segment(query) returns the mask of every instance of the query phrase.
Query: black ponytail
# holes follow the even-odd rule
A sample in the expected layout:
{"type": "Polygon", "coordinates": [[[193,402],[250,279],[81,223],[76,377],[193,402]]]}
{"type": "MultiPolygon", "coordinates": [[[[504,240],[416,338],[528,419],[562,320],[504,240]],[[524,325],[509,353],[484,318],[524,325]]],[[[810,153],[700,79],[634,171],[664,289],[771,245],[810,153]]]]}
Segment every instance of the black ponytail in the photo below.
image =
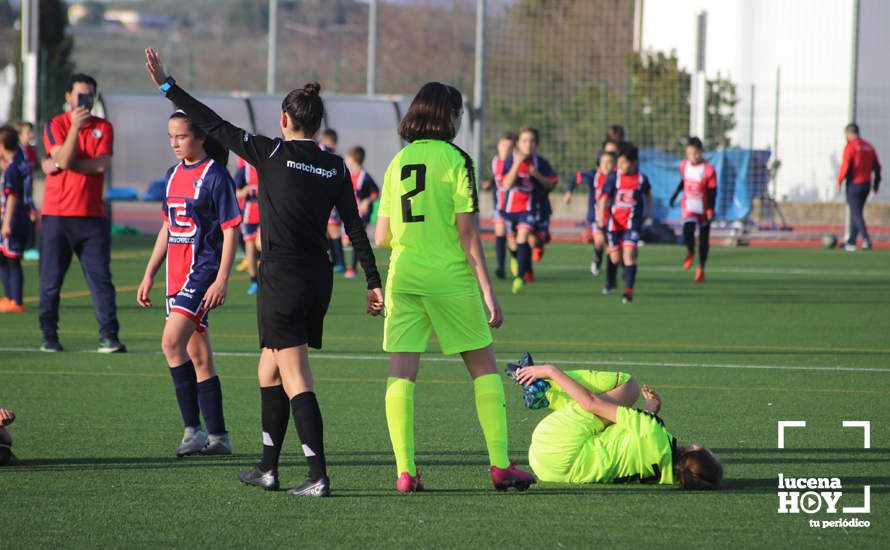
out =
{"type": "Polygon", "coordinates": [[[321,85],[317,82],[309,82],[302,88],[295,89],[288,93],[282,102],[282,111],[287,113],[296,131],[301,131],[308,137],[313,137],[318,131],[324,117],[324,103],[320,96],[321,85]]]}
{"type": "Polygon", "coordinates": [[[188,115],[183,111],[177,110],[168,118],[173,119],[183,119],[188,125],[189,129],[197,139],[204,139],[203,147],[208,156],[216,162],[224,167],[227,165],[229,152],[218,140],[208,135],[200,128],[194,125],[188,115]]]}

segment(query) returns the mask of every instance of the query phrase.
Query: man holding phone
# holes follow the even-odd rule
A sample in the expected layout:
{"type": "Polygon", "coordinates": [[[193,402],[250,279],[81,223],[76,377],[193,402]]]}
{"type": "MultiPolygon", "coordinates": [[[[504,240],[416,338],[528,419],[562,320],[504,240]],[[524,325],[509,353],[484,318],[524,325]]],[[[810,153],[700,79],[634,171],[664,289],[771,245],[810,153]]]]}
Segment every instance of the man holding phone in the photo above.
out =
{"type": "Polygon", "coordinates": [[[109,353],[127,351],[118,339],[119,326],[116,313],[115,291],[110,274],[110,221],[106,216],[103,198],[105,172],[109,170],[113,148],[113,128],[109,121],[89,114],[95,99],[97,84],[93,77],[79,73],[70,77],[65,98],[70,110],[51,119],[44,129],[44,143],[48,156],[41,164],[46,175],[41,224],[40,263],[40,325],[43,336],[42,351],[53,352],[63,351],[58,335],[60,289],[74,253],[80,261],[91,295],[100,335],[98,352],[109,353]]]}

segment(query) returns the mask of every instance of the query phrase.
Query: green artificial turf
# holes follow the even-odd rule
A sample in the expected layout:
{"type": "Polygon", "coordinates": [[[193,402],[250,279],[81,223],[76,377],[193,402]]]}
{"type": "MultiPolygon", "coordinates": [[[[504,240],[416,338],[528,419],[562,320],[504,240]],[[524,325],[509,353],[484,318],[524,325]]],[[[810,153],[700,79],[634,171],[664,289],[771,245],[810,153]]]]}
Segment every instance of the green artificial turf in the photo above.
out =
{"type": "MultiPolygon", "coordinates": [[[[60,334],[66,353],[38,354],[36,265],[26,265],[27,314],[0,316],[0,405],[16,410],[14,450],[27,466],[0,469],[0,547],[227,547],[231,546],[539,548],[644,547],[879,547],[887,535],[890,482],[890,412],[890,254],[788,249],[712,249],[707,283],[694,286],[691,273],[680,269],[681,247],[641,247],[635,303],[622,306],[619,295],[601,296],[602,280],[590,276],[588,246],[552,245],[523,296],[511,296],[507,281],[495,281],[507,320],[495,335],[501,364],[525,351],[568,368],[623,369],[662,392],[666,425],[683,442],[703,442],[726,462],[725,491],[689,494],[663,486],[568,486],[541,482],[526,493],[497,494],[490,485],[484,443],[475,416],[472,385],[458,360],[442,357],[435,342],[421,371],[416,392],[417,459],[428,491],[398,496],[383,407],[387,360],[381,349],[382,320],[364,316],[364,284],[339,279],[326,322],[325,350],[311,354],[325,426],[333,499],[299,499],[241,486],[235,474],[254,463],[260,450],[259,393],[255,379],[257,348],[254,307],[244,274],[234,275],[225,307],[211,314],[211,330],[235,455],[225,458],[174,458],[182,428],[169,375],[159,348],[164,309],[140,310],[133,299],[152,240],[130,236],[114,241],[113,267],[123,339],[131,354],[94,354],[98,335],[90,300],[76,261],[64,286],[60,334]],[[840,478],[845,489],[840,505],[861,507],[863,486],[871,486],[870,514],[778,514],[777,474],[840,478]],[[853,517],[871,522],[870,528],[812,528],[808,522],[853,517]],[[785,450],[777,449],[777,420],[806,420],[807,428],[787,431],[785,450]],[[871,450],[862,450],[862,429],[842,429],[842,420],[870,420],[871,450]]],[[[511,456],[525,466],[532,429],[545,412],[525,410],[519,389],[506,379],[511,456]]],[[[294,429],[290,427],[280,474],[285,487],[301,482],[306,471],[294,429]]],[[[160,305],[163,282],[159,276],[153,298],[160,305]]]]}

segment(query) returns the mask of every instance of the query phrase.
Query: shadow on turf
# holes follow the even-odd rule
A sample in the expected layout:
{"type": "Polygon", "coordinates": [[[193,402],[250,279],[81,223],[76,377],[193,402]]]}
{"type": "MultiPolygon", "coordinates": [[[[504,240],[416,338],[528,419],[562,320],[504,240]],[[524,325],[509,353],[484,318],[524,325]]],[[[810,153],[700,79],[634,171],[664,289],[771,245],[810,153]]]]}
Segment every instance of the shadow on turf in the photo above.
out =
{"type": "MultiPolygon", "coordinates": [[[[61,471],[73,469],[87,470],[116,469],[157,469],[191,467],[249,467],[255,465],[260,453],[241,453],[217,457],[202,457],[198,456],[178,458],[174,456],[136,457],[108,457],[40,458],[23,459],[23,464],[14,468],[0,468],[0,472],[7,471],[37,470],[44,471],[61,471]]],[[[393,466],[393,460],[390,452],[362,451],[328,454],[328,467],[381,466],[393,466]],[[351,458],[356,456],[378,457],[380,458],[351,458]]],[[[426,457],[419,461],[424,466],[464,466],[473,465],[469,460],[441,459],[450,452],[429,452],[416,452],[417,457],[426,457]]],[[[464,458],[478,456],[480,463],[485,463],[488,455],[484,452],[470,451],[460,451],[457,455],[464,458]]],[[[281,468],[300,467],[306,464],[299,458],[289,458],[282,458],[281,468]]]]}

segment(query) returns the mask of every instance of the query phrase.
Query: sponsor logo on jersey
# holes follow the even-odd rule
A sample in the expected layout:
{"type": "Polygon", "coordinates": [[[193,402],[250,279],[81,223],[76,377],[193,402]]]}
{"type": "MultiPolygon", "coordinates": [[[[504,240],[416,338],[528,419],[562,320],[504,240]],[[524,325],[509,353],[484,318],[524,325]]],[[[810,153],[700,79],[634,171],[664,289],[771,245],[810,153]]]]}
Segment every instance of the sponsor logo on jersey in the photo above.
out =
{"type": "Polygon", "coordinates": [[[168,242],[178,244],[190,244],[194,242],[194,238],[197,232],[197,226],[192,218],[188,215],[185,202],[177,201],[168,201],[168,225],[169,237],[168,242]]]}
{"type": "Polygon", "coordinates": [[[336,168],[328,169],[317,167],[313,165],[300,162],[296,162],[291,160],[287,160],[286,165],[287,167],[323,177],[328,179],[336,177],[338,172],[336,168]]]}

